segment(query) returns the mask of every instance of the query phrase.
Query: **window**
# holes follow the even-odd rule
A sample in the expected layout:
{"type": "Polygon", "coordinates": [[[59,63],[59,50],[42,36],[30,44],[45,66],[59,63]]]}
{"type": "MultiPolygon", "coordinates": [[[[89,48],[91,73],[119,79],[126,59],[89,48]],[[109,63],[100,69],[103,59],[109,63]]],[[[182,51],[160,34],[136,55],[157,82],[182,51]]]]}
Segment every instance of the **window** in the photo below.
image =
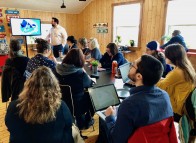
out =
{"type": "Polygon", "coordinates": [[[113,7],[113,42],[115,42],[119,44],[120,45],[126,45],[130,46],[130,40],[134,40],[135,45],[137,48],[138,44],[139,35],[140,27],[140,16],[141,4],[139,3],[134,3],[130,4],[122,5],[117,5],[113,7]],[[121,38],[120,39],[118,42],[117,40],[117,36],[121,38]]]}
{"type": "MultiPolygon", "coordinates": [[[[195,0],[172,0],[174,1],[169,1],[168,4],[167,12],[165,34],[167,36],[171,36],[173,31],[176,30],[180,30],[181,32],[181,34],[184,38],[186,44],[189,49],[196,49],[196,44],[195,40],[196,34],[196,5],[195,0]]],[[[164,42],[166,42],[165,40],[164,42]]]]}

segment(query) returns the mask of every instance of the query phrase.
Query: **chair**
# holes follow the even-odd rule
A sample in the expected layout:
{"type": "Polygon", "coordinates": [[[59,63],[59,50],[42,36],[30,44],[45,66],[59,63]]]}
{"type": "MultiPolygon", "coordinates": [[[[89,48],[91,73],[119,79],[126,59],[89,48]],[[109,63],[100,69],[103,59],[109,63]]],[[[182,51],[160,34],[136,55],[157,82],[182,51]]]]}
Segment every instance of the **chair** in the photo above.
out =
{"type": "Polygon", "coordinates": [[[62,85],[60,84],[61,91],[62,95],[62,99],[67,105],[70,110],[70,111],[74,118],[75,119],[74,109],[74,105],[72,96],[71,87],[68,85],[62,85]]]}
{"type": "MultiPolygon", "coordinates": [[[[73,117],[74,123],[76,123],[76,120],[74,110],[74,104],[71,90],[71,86],[67,85],[62,85],[60,84],[61,91],[62,95],[62,100],[65,101],[65,102],[70,110],[73,117]]],[[[81,131],[80,129],[80,134],[83,139],[87,139],[88,137],[87,136],[83,136],[81,131]]],[[[94,130],[94,125],[93,128],[94,130]]]]}
{"type": "Polygon", "coordinates": [[[158,122],[148,125],[138,128],[128,140],[128,143],[178,143],[176,135],[176,132],[174,124],[173,117],[168,117],[170,118],[167,118],[158,122]]]}

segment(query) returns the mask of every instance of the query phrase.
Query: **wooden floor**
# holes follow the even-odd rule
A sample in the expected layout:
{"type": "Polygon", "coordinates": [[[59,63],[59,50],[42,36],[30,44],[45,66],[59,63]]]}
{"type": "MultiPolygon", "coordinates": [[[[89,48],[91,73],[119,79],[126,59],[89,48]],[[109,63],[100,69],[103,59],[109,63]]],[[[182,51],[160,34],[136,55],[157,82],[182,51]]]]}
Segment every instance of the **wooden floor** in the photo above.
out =
{"type": "MultiPolygon", "coordinates": [[[[2,103],[0,100],[0,143],[8,143],[9,141],[9,132],[8,132],[6,127],[4,121],[6,110],[6,103],[2,103]]],[[[88,139],[85,140],[85,143],[95,143],[97,139],[99,132],[99,122],[98,115],[96,115],[94,116],[95,122],[94,126],[95,130],[94,132],[92,127],[91,127],[87,130],[83,130],[82,133],[82,135],[88,136],[88,139]]],[[[1,88],[1,84],[0,86],[1,88]]],[[[1,96],[1,92],[0,94],[1,96]]]]}

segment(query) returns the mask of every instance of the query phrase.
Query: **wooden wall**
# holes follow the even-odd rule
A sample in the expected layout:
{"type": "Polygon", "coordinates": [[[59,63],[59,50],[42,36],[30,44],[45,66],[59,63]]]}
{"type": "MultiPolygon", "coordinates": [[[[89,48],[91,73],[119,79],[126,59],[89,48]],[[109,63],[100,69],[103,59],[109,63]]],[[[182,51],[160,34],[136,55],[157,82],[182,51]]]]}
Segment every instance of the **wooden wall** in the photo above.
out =
{"type": "MultiPolygon", "coordinates": [[[[40,18],[42,22],[43,21],[48,23],[52,23],[51,22],[52,17],[55,17],[59,19],[59,24],[65,28],[68,34],[69,35],[73,35],[77,37],[75,38],[78,38],[78,34],[79,32],[76,27],[77,27],[77,25],[78,15],[74,14],[70,14],[58,13],[51,12],[35,11],[30,10],[16,9],[20,11],[20,14],[19,14],[21,18],[40,18]]],[[[11,8],[3,8],[3,15],[5,15],[4,10],[7,9],[13,9],[11,8]]],[[[9,37],[8,29],[6,32],[9,37]]],[[[3,20],[6,21],[6,19],[3,20]]]]}
{"type": "Polygon", "coordinates": [[[132,2],[139,1],[143,1],[143,8],[141,26],[141,46],[140,50],[134,53],[130,54],[124,56],[131,61],[140,56],[145,50],[145,46],[148,41],[153,40],[157,40],[161,43],[160,39],[163,34],[163,30],[165,18],[164,17],[166,0],[94,0],[79,14],[70,14],[58,13],[38,11],[26,10],[20,10],[20,17],[29,18],[39,18],[43,21],[47,21],[50,22],[52,17],[56,17],[59,19],[60,23],[67,31],[68,35],[73,35],[77,38],[84,37],[88,38],[93,37],[97,38],[99,42],[101,51],[103,53],[105,52],[105,48],[108,43],[112,41],[112,8],[113,4],[127,3],[132,2]],[[101,22],[108,22],[108,33],[102,34],[104,33],[97,33],[95,28],[93,28],[93,24],[101,22]]]}
{"type": "Polygon", "coordinates": [[[161,38],[164,32],[165,23],[165,19],[167,0],[94,0],[79,14],[69,14],[49,12],[38,11],[26,10],[20,10],[20,17],[29,18],[39,18],[43,21],[47,21],[50,22],[52,17],[56,17],[59,19],[60,23],[67,31],[68,35],[73,35],[77,38],[84,37],[88,38],[93,37],[97,38],[99,42],[101,51],[103,53],[105,52],[105,48],[108,43],[112,41],[112,6],[115,4],[128,3],[137,1],[139,2],[143,1],[143,7],[141,25],[141,46],[139,51],[134,52],[130,54],[125,54],[125,56],[130,62],[141,56],[141,54],[145,51],[146,47],[146,43],[152,40],[156,40],[161,42],[160,38],[161,38]],[[101,22],[108,22],[108,33],[104,34],[98,33],[96,32],[96,28],[93,28],[93,24],[101,22]]]}
{"type": "Polygon", "coordinates": [[[112,5],[115,4],[126,3],[138,1],[143,1],[143,5],[142,20],[141,25],[142,23],[141,36],[141,49],[134,54],[129,55],[128,54],[126,58],[127,58],[131,61],[132,61],[136,58],[137,58],[144,52],[146,47],[145,46],[148,41],[152,40],[156,40],[160,42],[161,42],[160,39],[163,34],[164,29],[163,29],[165,21],[165,10],[166,0],[93,0],[78,16],[78,29],[82,29],[84,30],[79,32],[79,37],[84,36],[88,38],[93,37],[97,38],[100,44],[101,52],[105,52],[105,48],[108,43],[112,41],[112,31],[111,33],[112,27],[112,5]],[[107,22],[108,24],[108,33],[106,34],[101,34],[97,33],[95,28],[93,28],[93,24],[97,23],[100,22],[107,22]]]}

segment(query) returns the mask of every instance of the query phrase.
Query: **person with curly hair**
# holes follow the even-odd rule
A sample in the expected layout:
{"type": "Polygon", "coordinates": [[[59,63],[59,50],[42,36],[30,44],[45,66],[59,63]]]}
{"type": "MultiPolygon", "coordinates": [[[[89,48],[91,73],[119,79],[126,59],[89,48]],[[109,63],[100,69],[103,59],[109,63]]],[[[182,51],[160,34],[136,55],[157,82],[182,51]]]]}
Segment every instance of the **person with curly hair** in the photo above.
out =
{"type": "Polygon", "coordinates": [[[67,106],[61,99],[61,93],[58,81],[57,80],[52,72],[48,67],[42,66],[34,71],[29,79],[25,83],[23,91],[19,94],[19,99],[14,101],[10,103],[7,111],[5,119],[5,123],[10,133],[10,143],[14,142],[27,143],[52,143],[56,142],[61,143],[73,143],[72,132],[72,116],[67,106]]]}

